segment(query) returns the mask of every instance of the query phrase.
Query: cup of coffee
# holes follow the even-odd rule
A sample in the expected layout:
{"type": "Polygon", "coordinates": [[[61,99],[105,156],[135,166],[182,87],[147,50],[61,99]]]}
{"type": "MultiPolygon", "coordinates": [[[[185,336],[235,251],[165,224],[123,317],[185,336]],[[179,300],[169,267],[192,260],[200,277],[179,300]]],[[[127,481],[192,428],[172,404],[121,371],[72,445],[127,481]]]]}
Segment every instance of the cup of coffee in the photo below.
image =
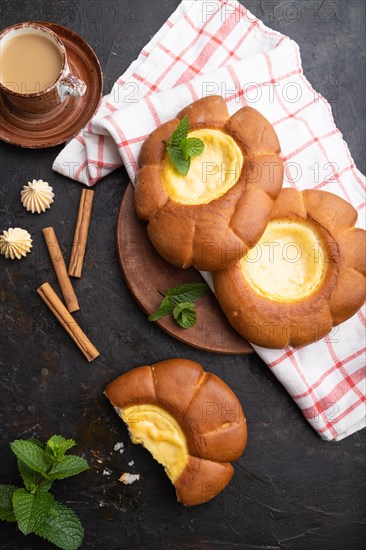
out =
{"type": "Polygon", "coordinates": [[[27,22],[14,25],[3,30],[0,34],[0,90],[12,107],[21,113],[28,114],[45,113],[62,104],[68,96],[79,97],[83,96],[86,90],[86,84],[76,76],[70,73],[65,47],[56,34],[45,26],[34,22],[27,22]]]}

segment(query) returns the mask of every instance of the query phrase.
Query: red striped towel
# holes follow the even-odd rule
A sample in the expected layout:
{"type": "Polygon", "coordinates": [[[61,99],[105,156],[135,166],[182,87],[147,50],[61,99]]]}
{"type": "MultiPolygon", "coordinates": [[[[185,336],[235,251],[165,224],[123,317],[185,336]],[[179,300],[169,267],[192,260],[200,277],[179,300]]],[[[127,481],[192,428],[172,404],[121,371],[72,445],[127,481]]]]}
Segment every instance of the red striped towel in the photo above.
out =
{"type": "MultiPolygon", "coordinates": [[[[273,124],[280,139],[285,168],[285,187],[322,189],[335,193],[350,202],[359,211],[359,220],[365,220],[365,179],[355,166],[347,146],[334,123],[330,106],[311,86],[303,74],[298,45],[289,38],[267,28],[243,6],[234,0],[192,1],[184,0],[128,69],[116,82],[110,95],[103,98],[100,109],[85,129],[65,147],[55,161],[53,168],[63,174],[91,186],[120,165],[124,164],[133,182],[137,169],[137,159],[142,142],[158,125],[172,118],[187,104],[206,95],[219,95],[225,96],[230,114],[246,104],[255,107],[273,124]]],[[[326,440],[340,440],[365,426],[365,385],[366,379],[365,356],[365,310],[360,310],[355,316],[335,329],[325,339],[300,349],[271,350],[255,347],[258,353],[285,387],[315,430],[326,440]]]]}

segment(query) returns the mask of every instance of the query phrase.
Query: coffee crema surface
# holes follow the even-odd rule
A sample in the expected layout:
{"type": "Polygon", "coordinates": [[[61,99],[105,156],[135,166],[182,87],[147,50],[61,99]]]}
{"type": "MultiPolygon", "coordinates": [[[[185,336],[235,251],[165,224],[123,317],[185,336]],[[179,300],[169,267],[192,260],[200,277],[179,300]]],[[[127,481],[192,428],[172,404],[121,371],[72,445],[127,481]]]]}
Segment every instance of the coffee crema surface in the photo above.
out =
{"type": "Polygon", "coordinates": [[[45,37],[35,34],[27,33],[29,34],[22,34],[11,39],[1,47],[0,70],[0,80],[2,85],[9,89],[23,94],[30,93],[37,93],[46,89],[56,81],[61,71],[63,62],[61,53],[57,47],[52,41],[45,37]]]}

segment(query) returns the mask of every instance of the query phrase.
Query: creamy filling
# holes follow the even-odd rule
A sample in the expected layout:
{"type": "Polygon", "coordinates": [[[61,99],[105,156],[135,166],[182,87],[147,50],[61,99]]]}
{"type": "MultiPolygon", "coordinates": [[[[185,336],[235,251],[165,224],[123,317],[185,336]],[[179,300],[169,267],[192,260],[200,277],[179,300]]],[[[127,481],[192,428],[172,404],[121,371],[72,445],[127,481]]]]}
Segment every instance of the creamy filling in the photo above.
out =
{"type": "Polygon", "coordinates": [[[200,156],[192,158],[188,174],[184,176],[177,171],[166,153],[163,163],[163,182],[168,196],[176,202],[191,205],[208,203],[226,193],[239,179],[244,161],[242,152],[232,137],[219,130],[207,129],[201,129],[190,132],[188,137],[201,139],[204,143],[205,147],[203,152],[200,156]]]}
{"type": "Polygon", "coordinates": [[[275,301],[288,302],[303,299],[315,292],[322,281],[326,271],[326,256],[322,241],[315,229],[308,224],[286,220],[275,220],[269,223],[262,237],[255,247],[251,249],[245,257],[240,260],[240,265],[243,275],[256,292],[275,301]]]}
{"type": "Polygon", "coordinates": [[[160,407],[155,405],[138,405],[125,408],[119,411],[121,417],[128,427],[132,443],[141,444],[152,454],[153,458],[163,465],[167,474],[173,483],[180,476],[188,461],[188,449],[185,435],[176,420],[170,414],[160,407]]]}

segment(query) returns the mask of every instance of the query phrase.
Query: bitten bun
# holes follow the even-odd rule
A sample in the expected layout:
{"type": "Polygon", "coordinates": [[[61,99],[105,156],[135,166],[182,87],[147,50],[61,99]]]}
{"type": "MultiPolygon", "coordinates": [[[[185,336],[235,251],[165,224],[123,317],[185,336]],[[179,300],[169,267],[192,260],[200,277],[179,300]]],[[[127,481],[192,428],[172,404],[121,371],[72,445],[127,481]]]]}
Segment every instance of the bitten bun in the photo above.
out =
{"type": "Polygon", "coordinates": [[[151,365],[135,368],[110,383],[104,393],[118,413],[128,425],[132,441],[138,443],[142,443],[164,467],[175,488],[178,501],[187,506],[200,504],[209,500],[221,492],[229,482],[234,472],[231,462],[238,459],[246,448],[247,434],[246,421],[239,401],[230,388],[219,378],[211,373],[205,372],[200,364],[184,359],[171,359],[151,365]]]}
{"type": "MultiPolygon", "coordinates": [[[[258,240],[266,227],[273,204],[282,186],[283,178],[283,164],[279,155],[280,147],[276,132],[266,118],[253,108],[245,106],[230,117],[224,99],[219,96],[211,96],[194,102],[178,114],[176,118],[160,126],[147,138],[142,147],[139,158],[140,169],[136,177],[135,200],[137,215],[148,222],[148,235],[156,250],[169,262],[181,268],[188,268],[192,266],[196,269],[214,271],[225,268],[231,263],[240,259],[258,240]],[[189,120],[191,132],[207,130],[208,139],[213,130],[217,141],[220,136],[229,143],[225,145],[230,153],[235,149],[241,157],[241,163],[237,158],[233,163],[240,168],[229,188],[211,200],[213,194],[193,204],[184,204],[185,196],[177,200],[169,194],[164,181],[168,158],[164,141],[168,141],[182,118],[187,115],[189,120]]],[[[205,157],[197,157],[193,161],[203,163],[190,187],[205,186],[210,175],[203,175],[203,167],[214,163],[205,162],[205,157]]],[[[216,157],[214,144],[209,159],[219,159],[226,158],[220,148],[216,157]]]]}
{"type": "Polygon", "coordinates": [[[274,206],[269,224],[259,243],[245,258],[223,270],[214,274],[214,286],[219,303],[234,328],[252,343],[269,348],[281,348],[287,345],[294,347],[311,343],[325,336],[336,326],[354,315],[364,303],[366,296],[366,231],[355,227],[357,212],[349,203],[335,195],[324,191],[314,190],[297,191],[293,189],[283,189],[274,206]],[[272,262],[267,258],[272,247],[272,262]],[[262,258],[266,252],[266,261],[262,258]]]}

